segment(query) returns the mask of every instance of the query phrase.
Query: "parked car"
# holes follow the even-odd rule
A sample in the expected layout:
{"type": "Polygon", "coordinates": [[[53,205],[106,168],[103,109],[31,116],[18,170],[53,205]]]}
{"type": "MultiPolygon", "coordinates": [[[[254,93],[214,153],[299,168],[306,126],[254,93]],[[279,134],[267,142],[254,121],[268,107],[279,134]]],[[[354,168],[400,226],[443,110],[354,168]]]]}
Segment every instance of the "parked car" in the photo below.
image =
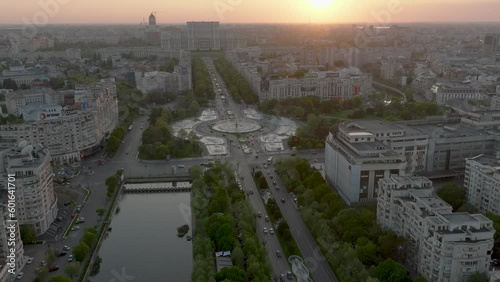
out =
{"type": "Polygon", "coordinates": [[[75,226],[70,230],[75,231],[80,229],[80,227],[79,226],[75,226]]]}
{"type": "Polygon", "coordinates": [[[68,262],[72,262],[73,260],[73,255],[69,255],[68,260],[68,262]]]}
{"type": "Polygon", "coordinates": [[[64,203],[64,206],[67,206],[71,204],[72,203],[68,201],[64,203]]]}
{"type": "Polygon", "coordinates": [[[19,272],[16,277],[17,280],[21,280],[23,278],[24,274],[23,272],[19,272]]]}
{"type": "Polygon", "coordinates": [[[49,268],[49,272],[57,271],[59,268],[59,266],[53,266],[49,268]]]}
{"type": "Polygon", "coordinates": [[[68,246],[64,246],[63,249],[65,251],[69,251],[72,249],[68,246]]]}
{"type": "Polygon", "coordinates": [[[67,252],[63,251],[61,253],[60,251],[57,255],[57,257],[61,257],[67,255],[67,252]]]}
{"type": "Polygon", "coordinates": [[[45,261],[41,261],[40,264],[42,266],[46,266],[47,264],[47,262],[45,261]]]}

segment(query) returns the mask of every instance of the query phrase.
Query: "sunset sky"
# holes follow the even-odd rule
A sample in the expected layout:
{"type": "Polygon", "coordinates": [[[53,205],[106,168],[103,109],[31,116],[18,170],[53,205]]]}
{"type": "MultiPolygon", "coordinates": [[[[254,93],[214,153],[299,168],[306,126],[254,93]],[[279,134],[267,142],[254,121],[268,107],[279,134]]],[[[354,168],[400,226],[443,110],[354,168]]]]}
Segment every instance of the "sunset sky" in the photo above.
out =
{"type": "Polygon", "coordinates": [[[426,22],[493,22],[499,20],[500,0],[339,0],[0,0],[0,6],[5,7],[0,10],[0,24],[23,24],[23,22],[56,24],[67,23],[139,23],[143,17],[147,18],[152,11],[157,11],[157,23],[182,23],[188,21],[219,21],[223,23],[283,23],[287,22],[338,23],[360,22],[369,23],[426,22]],[[43,8],[43,3],[52,3],[57,5],[49,5],[51,9],[43,8]],[[382,18],[376,15],[390,15],[382,18]],[[388,10],[389,5],[396,8],[388,10]]]}

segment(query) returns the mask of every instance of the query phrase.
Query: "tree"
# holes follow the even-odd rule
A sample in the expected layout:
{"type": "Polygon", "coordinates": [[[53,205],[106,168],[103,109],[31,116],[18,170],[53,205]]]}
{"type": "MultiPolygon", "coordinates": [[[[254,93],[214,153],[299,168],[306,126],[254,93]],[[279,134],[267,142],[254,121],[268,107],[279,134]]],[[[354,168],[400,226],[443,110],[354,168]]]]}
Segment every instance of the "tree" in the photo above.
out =
{"type": "Polygon", "coordinates": [[[73,253],[75,260],[81,262],[85,259],[88,254],[90,250],[89,246],[84,243],[85,242],[80,242],[80,244],[73,248],[73,253]]]}
{"type": "Polygon", "coordinates": [[[69,278],[62,276],[56,276],[52,278],[48,281],[51,282],[73,282],[73,280],[69,278]]]}
{"type": "Polygon", "coordinates": [[[81,266],[80,262],[71,262],[66,266],[64,270],[65,274],[69,276],[71,278],[73,278],[79,274],[81,270],[81,266]]]}
{"type": "Polygon", "coordinates": [[[373,242],[368,239],[364,237],[358,239],[356,245],[355,249],[358,259],[365,265],[373,265],[377,264],[378,261],[377,256],[377,247],[373,242]]]}
{"type": "Polygon", "coordinates": [[[227,279],[228,281],[235,282],[245,282],[246,280],[246,272],[241,268],[236,266],[232,266],[230,267],[226,267],[221,270],[216,274],[215,278],[217,282],[225,281],[227,279]]]}
{"type": "Polygon", "coordinates": [[[83,235],[82,242],[83,242],[88,246],[92,248],[97,243],[97,239],[98,239],[96,234],[91,232],[85,232],[84,237],[83,235]]]}
{"type": "Polygon", "coordinates": [[[438,196],[452,206],[454,211],[455,211],[461,207],[466,201],[466,193],[465,189],[459,186],[458,184],[452,182],[444,185],[438,190],[437,191],[438,196]]]}
{"type": "Polygon", "coordinates": [[[104,208],[100,208],[96,210],[97,215],[99,216],[99,220],[101,220],[104,215],[106,211],[104,208]]]}
{"type": "Polygon", "coordinates": [[[408,275],[405,269],[399,264],[395,261],[391,259],[387,259],[379,264],[375,269],[374,276],[381,281],[394,282],[412,282],[408,275]]]}
{"type": "Polygon", "coordinates": [[[20,232],[21,236],[21,240],[22,240],[24,244],[33,242],[37,240],[36,232],[35,231],[33,227],[28,225],[23,225],[25,226],[21,226],[20,232]]]}
{"type": "Polygon", "coordinates": [[[3,83],[3,87],[7,89],[18,90],[18,86],[16,82],[12,79],[10,78],[6,78],[8,79],[4,79],[3,83]]]}

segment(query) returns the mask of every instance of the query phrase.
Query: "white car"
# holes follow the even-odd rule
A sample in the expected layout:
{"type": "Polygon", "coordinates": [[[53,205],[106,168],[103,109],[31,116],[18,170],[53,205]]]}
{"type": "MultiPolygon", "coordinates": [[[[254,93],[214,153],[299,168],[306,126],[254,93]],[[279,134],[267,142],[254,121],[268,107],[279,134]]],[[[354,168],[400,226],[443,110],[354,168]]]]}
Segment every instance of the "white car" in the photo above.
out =
{"type": "Polygon", "coordinates": [[[177,168],[185,168],[185,165],[181,164],[179,164],[178,163],[177,168]]]}
{"type": "Polygon", "coordinates": [[[269,232],[271,233],[269,234],[274,234],[275,233],[273,228],[270,228],[269,232]]]}
{"type": "Polygon", "coordinates": [[[266,227],[263,228],[263,233],[266,234],[268,233],[268,231],[266,227]]]}
{"type": "Polygon", "coordinates": [[[73,255],[69,255],[68,260],[68,262],[72,262],[73,260],[73,255]]]}
{"type": "Polygon", "coordinates": [[[31,264],[33,262],[34,258],[32,257],[28,257],[27,261],[26,262],[27,264],[31,264]]]}
{"type": "Polygon", "coordinates": [[[72,249],[68,246],[64,246],[63,249],[65,251],[69,251],[72,249]]]}
{"type": "Polygon", "coordinates": [[[19,272],[17,276],[16,275],[17,280],[21,280],[23,278],[24,274],[23,272],[19,272]]]}

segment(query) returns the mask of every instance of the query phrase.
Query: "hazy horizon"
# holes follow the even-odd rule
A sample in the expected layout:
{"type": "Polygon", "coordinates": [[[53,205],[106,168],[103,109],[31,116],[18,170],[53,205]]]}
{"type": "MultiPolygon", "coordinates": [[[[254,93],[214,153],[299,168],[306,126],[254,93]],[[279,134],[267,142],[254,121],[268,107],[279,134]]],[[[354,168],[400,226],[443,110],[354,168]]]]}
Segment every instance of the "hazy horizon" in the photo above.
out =
{"type": "Polygon", "coordinates": [[[37,1],[9,1],[9,13],[0,17],[0,25],[22,25],[30,23],[41,25],[77,24],[106,25],[112,24],[121,25],[139,24],[144,19],[147,23],[150,13],[156,11],[157,24],[182,24],[188,21],[218,21],[224,24],[292,24],[296,23],[333,24],[371,23],[383,25],[411,23],[499,23],[497,12],[500,8],[500,1],[484,0],[366,0],[361,2],[334,0],[276,0],[271,2],[262,0],[188,0],[173,0],[167,3],[157,0],[134,1],[130,0],[106,0],[106,2],[94,0],[81,1],[73,0],[41,0],[37,1]]]}

